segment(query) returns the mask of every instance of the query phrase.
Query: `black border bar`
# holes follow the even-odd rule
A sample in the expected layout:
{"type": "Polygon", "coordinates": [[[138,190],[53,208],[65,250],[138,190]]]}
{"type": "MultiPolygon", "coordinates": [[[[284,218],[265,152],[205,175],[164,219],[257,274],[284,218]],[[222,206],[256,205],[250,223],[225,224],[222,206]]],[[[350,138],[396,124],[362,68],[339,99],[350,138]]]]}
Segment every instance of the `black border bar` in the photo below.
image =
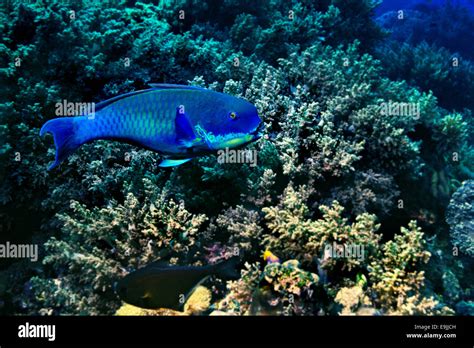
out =
{"type": "Polygon", "coordinates": [[[83,344],[117,345],[124,344],[130,345],[203,344],[256,344],[265,345],[274,343],[291,345],[308,343],[312,345],[358,345],[362,344],[387,345],[394,344],[436,346],[444,345],[473,347],[474,339],[474,317],[355,317],[351,316],[341,317],[184,317],[46,317],[37,317],[16,316],[12,317],[0,317],[0,347],[6,348],[13,345],[34,345],[83,344]],[[44,338],[18,338],[19,326],[28,323],[32,325],[55,325],[55,341],[51,342],[44,338]],[[455,334],[457,337],[441,338],[407,338],[407,334],[455,334]]]}

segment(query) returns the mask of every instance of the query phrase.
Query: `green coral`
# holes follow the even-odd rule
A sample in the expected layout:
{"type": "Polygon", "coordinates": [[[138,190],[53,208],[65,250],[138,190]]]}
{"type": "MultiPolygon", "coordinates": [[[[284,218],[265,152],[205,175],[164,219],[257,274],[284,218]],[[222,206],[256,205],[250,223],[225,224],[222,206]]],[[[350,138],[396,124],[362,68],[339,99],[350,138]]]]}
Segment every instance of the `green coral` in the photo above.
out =
{"type": "MultiPolygon", "coordinates": [[[[147,188],[145,201],[141,201],[130,192],[126,193],[124,202],[110,201],[106,207],[90,209],[73,200],[70,205],[71,212],[59,215],[58,219],[64,233],[60,240],[53,237],[44,245],[47,255],[43,261],[45,268],[55,272],[56,277],[51,278],[35,277],[31,279],[32,298],[30,308],[38,308],[40,313],[53,314],[61,313],[76,314],[90,314],[113,313],[119,302],[112,285],[131,270],[141,267],[166,255],[171,263],[176,263],[194,250],[197,232],[206,219],[204,215],[193,215],[186,210],[183,203],[168,199],[165,192],[159,192],[149,180],[144,179],[147,188]]],[[[194,261],[188,257],[186,261],[194,261]]]]}
{"type": "Polygon", "coordinates": [[[376,256],[377,247],[381,236],[376,233],[380,226],[376,221],[376,216],[365,213],[356,217],[355,223],[349,224],[347,218],[342,217],[343,207],[336,201],[330,206],[321,206],[320,209],[323,215],[321,219],[315,220],[310,219],[310,210],[305,202],[308,192],[306,188],[302,187],[297,191],[290,185],[286,190],[279,205],[272,207],[266,207],[262,209],[265,214],[265,218],[270,233],[263,237],[263,244],[268,248],[288,258],[294,258],[306,263],[311,262],[314,257],[324,258],[323,267],[334,272],[341,271],[350,271],[367,263],[371,258],[376,256]],[[335,258],[323,256],[325,247],[333,245],[356,245],[364,247],[364,254],[362,260],[358,258],[345,259],[342,264],[335,258]]]}
{"type": "MultiPolygon", "coordinates": [[[[418,292],[423,285],[424,279],[424,272],[417,269],[420,264],[427,263],[430,257],[430,253],[424,249],[425,244],[421,230],[417,225],[415,221],[410,221],[408,228],[401,227],[401,233],[396,235],[393,241],[389,241],[383,245],[382,251],[383,255],[380,259],[373,261],[369,267],[369,273],[372,284],[371,288],[376,296],[376,302],[381,305],[383,309],[389,312],[400,310],[400,307],[407,306],[411,306],[413,301],[418,301],[418,292]]],[[[423,307],[425,302],[419,304],[423,307]]]]}

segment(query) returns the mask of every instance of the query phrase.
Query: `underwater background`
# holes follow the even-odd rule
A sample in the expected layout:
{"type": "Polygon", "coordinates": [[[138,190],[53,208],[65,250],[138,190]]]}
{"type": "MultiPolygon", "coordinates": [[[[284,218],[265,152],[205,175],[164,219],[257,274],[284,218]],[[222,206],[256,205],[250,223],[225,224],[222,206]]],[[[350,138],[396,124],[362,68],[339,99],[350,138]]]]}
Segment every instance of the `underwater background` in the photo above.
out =
{"type": "Polygon", "coordinates": [[[1,159],[0,242],[39,245],[39,260],[0,258],[0,313],[4,315],[185,315],[473,315],[474,199],[474,5],[472,1],[273,0],[253,2],[241,0],[107,1],[2,0],[0,12],[0,155],[1,159]],[[218,162],[215,156],[201,157],[174,169],[158,168],[158,154],[119,142],[98,141],[82,146],[57,169],[46,170],[54,157],[52,139],[38,136],[42,125],[54,116],[57,102],[98,102],[131,91],[147,88],[153,81],[199,86],[241,97],[255,105],[266,126],[265,137],[247,147],[257,152],[257,165],[218,162]],[[237,255],[240,279],[227,281],[211,276],[184,302],[182,311],[141,309],[121,302],[115,284],[126,275],[155,261],[184,266],[209,265],[237,255]],[[363,257],[340,257],[326,252],[328,246],[354,245],[364,250],[363,257]]]}

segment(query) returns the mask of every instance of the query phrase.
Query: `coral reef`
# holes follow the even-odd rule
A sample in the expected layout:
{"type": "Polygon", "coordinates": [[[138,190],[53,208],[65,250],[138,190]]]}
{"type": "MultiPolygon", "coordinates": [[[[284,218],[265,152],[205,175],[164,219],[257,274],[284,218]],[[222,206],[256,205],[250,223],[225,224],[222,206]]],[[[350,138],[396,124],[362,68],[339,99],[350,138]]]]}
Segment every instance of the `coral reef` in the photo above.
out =
{"type": "Polygon", "coordinates": [[[460,188],[453,194],[452,198],[447,210],[446,216],[446,220],[450,227],[450,233],[452,242],[454,246],[458,247],[461,252],[472,257],[474,256],[474,180],[469,180],[464,182],[460,188]]]}
{"type": "Polygon", "coordinates": [[[335,273],[356,268],[369,261],[373,256],[381,237],[375,233],[380,226],[375,222],[376,216],[365,213],[356,217],[356,223],[349,225],[347,219],[342,217],[343,207],[336,201],[329,207],[324,205],[319,208],[323,214],[323,218],[315,221],[308,219],[309,209],[305,203],[303,195],[308,191],[302,186],[299,191],[295,191],[290,185],[283,195],[281,205],[274,207],[266,207],[262,209],[270,232],[262,240],[266,247],[287,258],[296,258],[302,262],[311,263],[314,257],[321,257],[322,261],[322,267],[335,273]],[[325,255],[325,247],[333,245],[357,245],[364,248],[365,253],[363,260],[356,258],[344,259],[342,266],[338,259],[325,255]]]}
{"type": "Polygon", "coordinates": [[[270,315],[305,315],[313,313],[310,302],[314,292],[314,287],[318,282],[318,275],[301,270],[298,260],[290,260],[283,263],[269,263],[261,272],[256,264],[251,265],[247,264],[246,269],[242,271],[242,276],[240,280],[229,282],[228,286],[229,291],[225,298],[219,303],[217,308],[221,312],[225,312],[236,313],[240,315],[253,315],[257,314],[270,315]]]}
{"type": "Polygon", "coordinates": [[[345,287],[340,289],[335,298],[334,301],[342,306],[341,315],[364,315],[363,313],[372,315],[376,315],[377,311],[373,308],[369,307],[370,305],[370,301],[368,297],[364,293],[362,286],[356,285],[352,287],[345,287]],[[367,307],[363,306],[366,305],[367,307]]]}
{"type": "Polygon", "coordinates": [[[465,59],[454,69],[451,52],[432,43],[379,43],[385,35],[372,16],[377,0],[274,1],[251,4],[242,0],[202,2],[180,0],[172,2],[124,1],[111,6],[108,2],[73,2],[48,1],[36,4],[11,1],[0,9],[0,74],[4,88],[0,97],[0,161],[1,165],[0,226],[5,239],[32,241],[41,245],[41,262],[6,265],[0,277],[9,281],[0,290],[5,296],[3,313],[53,315],[177,315],[169,310],[148,311],[121,304],[113,286],[119,278],[155,260],[182,265],[210,265],[234,254],[241,260],[240,279],[226,282],[213,277],[185,305],[186,315],[421,315],[473,313],[468,257],[454,260],[447,230],[463,254],[472,256],[472,181],[474,174],[472,95],[474,81],[472,63],[465,59]],[[255,105],[266,126],[264,138],[248,147],[257,153],[257,165],[219,163],[214,156],[203,157],[171,170],[158,169],[159,155],[130,145],[101,140],[84,146],[55,171],[45,171],[53,155],[50,139],[42,140],[38,135],[40,126],[55,115],[55,104],[63,100],[93,102],[146,87],[149,82],[181,83],[200,86],[245,98],[255,105]],[[267,250],[275,254],[281,262],[265,263],[261,255],[267,250]],[[350,245],[360,252],[359,257],[339,252],[350,245]]]}
{"type": "Polygon", "coordinates": [[[54,314],[58,311],[70,314],[89,314],[112,313],[118,303],[118,297],[113,288],[115,282],[129,271],[142,267],[151,262],[165,257],[171,263],[176,263],[185,257],[187,262],[195,261],[188,256],[195,247],[195,235],[206,219],[204,215],[193,215],[186,210],[183,203],[178,203],[166,198],[166,194],[158,191],[151,181],[144,179],[146,201],[140,201],[130,192],[126,193],[124,202],[110,201],[106,207],[89,209],[74,200],[70,202],[72,213],[57,215],[64,234],[62,238],[51,237],[44,245],[47,255],[44,259],[45,273],[50,269],[55,270],[56,278],[33,277],[30,281],[31,293],[31,308],[40,307],[40,313],[54,314]],[[76,301],[69,301],[68,297],[76,297],[76,301]]]}
{"type": "Polygon", "coordinates": [[[382,257],[372,262],[369,268],[369,275],[372,283],[371,290],[376,296],[375,302],[379,304],[388,314],[408,315],[451,314],[452,310],[439,304],[434,298],[425,298],[418,292],[423,285],[424,279],[424,272],[416,270],[419,263],[427,263],[430,257],[430,253],[424,249],[423,233],[414,221],[411,221],[408,228],[401,228],[401,233],[395,236],[393,241],[389,241],[383,245],[382,252],[382,257]]]}

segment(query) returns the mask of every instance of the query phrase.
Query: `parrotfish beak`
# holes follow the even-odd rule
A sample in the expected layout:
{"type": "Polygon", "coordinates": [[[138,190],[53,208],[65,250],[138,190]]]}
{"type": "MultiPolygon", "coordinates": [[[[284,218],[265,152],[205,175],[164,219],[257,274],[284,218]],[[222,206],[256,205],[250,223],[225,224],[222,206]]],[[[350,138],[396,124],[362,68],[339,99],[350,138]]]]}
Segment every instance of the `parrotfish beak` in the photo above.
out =
{"type": "Polygon", "coordinates": [[[253,132],[250,133],[254,136],[254,140],[256,140],[260,139],[263,135],[264,129],[265,131],[265,126],[263,122],[260,122],[260,123],[253,132]]]}
{"type": "Polygon", "coordinates": [[[207,148],[213,150],[217,150],[227,148],[235,148],[243,146],[257,140],[263,136],[263,130],[266,128],[262,121],[254,130],[248,133],[230,133],[230,134],[214,136],[212,133],[208,133],[199,125],[195,127],[196,132],[203,140],[203,144],[206,144],[207,148]]]}

